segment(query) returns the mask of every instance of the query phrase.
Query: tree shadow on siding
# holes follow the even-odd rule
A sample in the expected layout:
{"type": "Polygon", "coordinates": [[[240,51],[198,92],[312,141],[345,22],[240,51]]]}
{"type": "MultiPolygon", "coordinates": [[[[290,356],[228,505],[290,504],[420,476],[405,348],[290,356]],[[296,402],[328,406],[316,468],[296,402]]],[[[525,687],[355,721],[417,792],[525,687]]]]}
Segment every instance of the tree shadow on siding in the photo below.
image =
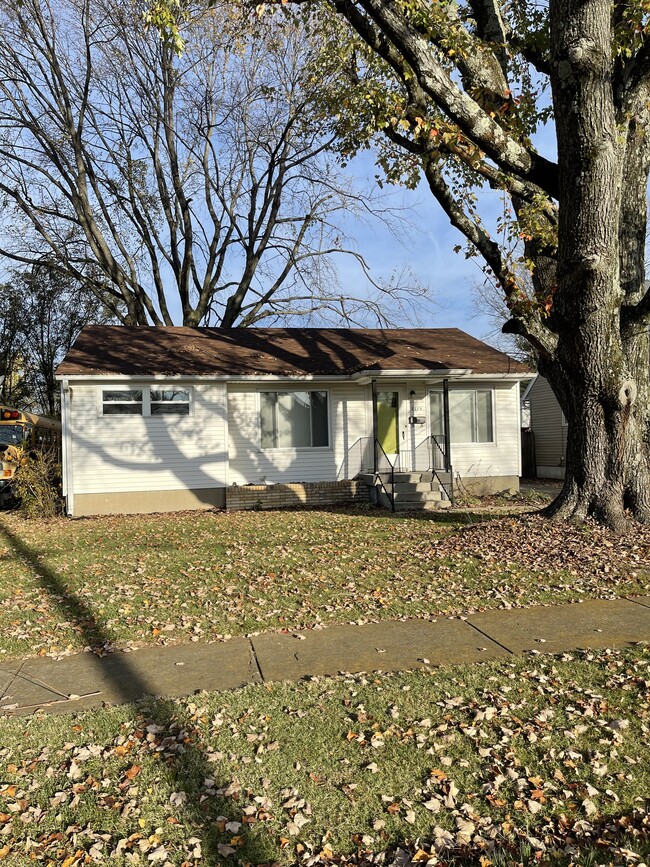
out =
{"type": "MultiPolygon", "coordinates": [[[[341,477],[337,469],[333,442],[330,451],[294,452],[285,466],[277,467],[261,448],[257,437],[258,415],[249,413],[228,418],[228,395],[224,394],[224,404],[221,408],[212,403],[199,391],[195,389],[194,404],[207,417],[214,412],[226,438],[230,426],[236,429],[237,447],[241,450],[238,455],[229,453],[227,441],[217,452],[200,423],[193,423],[196,415],[179,417],[169,416],[137,418],[145,423],[145,432],[138,441],[122,433],[124,420],[131,421],[133,416],[102,416],[100,421],[111,433],[110,438],[114,448],[96,442],[81,430],[76,429],[73,434],[74,445],[82,447],[89,456],[98,455],[102,463],[118,471],[126,471],[134,476],[139,473],[147,476],[147,487],[160,495],[161,512],[165,510],[165,490],[156,487],[156,476],[171,473],[179,483],[170,492],[189,489],[198,502],[209,508],[215,507],[215,489],[223,487],[226,496],[225,473],[229,463],[240,459],[246,463],[248,476],[242,484],[280,484],[306,481],[300,477],[306,466],[309,474],[309,461],[315,461],[323,478],[310,481],[328,481],[341,477]],[[202,451],[199,456],[189,456],[182,451],[183,440],[202,451]],[[206,465],[220,463],[222,480],[205,470],[206,465]]],[[[109,493],[112,489],[109,476],[106,487],[109,493]]],[[[302,504],[297,495],[294,505],[302,504]]],[[[334,439],[333,423],[329,434],[334,439]]],[[[74,464],[81,463],[78,456],[74,464]]]]}

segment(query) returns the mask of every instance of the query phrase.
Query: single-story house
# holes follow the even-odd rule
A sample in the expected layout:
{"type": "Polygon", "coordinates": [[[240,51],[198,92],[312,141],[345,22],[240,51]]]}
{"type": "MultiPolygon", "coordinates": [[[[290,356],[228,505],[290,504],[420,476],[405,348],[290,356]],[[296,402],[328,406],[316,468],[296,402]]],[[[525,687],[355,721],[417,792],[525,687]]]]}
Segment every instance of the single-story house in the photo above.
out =
{"type": "Polygon", "coordinates": [[[273,486],[288,486],[298,501],[311,502],[300,491],[316,486],[321,502],[357,477],[362,472],[448,470],[468,488],[478,491],[517,490],[520,472],[520,382],[531,375],[527,367],[458,329],[403,329],[217,328],[86,326],[56,372],[62,388],[63,478],[68,513],[74,516],[236,506],[244,489],[253,491],[259,505],[285,502],[260,497],[273,486]]]}
{"type": "Polygon", "coordinates": [[[534,443],[536,474],[537,478],[564,479],[568,428],[566,419],[558,402],[547,380],[542,375],[537,375],[524,392],[523,399],[530,402],[530,427],[534,437],[534,443]]]}

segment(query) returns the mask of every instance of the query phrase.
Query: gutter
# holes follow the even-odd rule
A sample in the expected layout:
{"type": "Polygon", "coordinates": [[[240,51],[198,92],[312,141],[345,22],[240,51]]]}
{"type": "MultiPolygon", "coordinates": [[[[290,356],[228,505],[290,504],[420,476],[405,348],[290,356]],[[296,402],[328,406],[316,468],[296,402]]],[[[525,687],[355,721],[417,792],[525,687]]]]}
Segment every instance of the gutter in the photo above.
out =
{"type": "Polygon", "coordinates": [[[63,494],[66,499],[66,514],[72,518],[74,511],[74,496],[72,452],[71,407],[72,392],[67,378],[62,378],[61,383],[62,442],[62,484],[63,494]]]}
{"type": "Polygon", "coordinates": [[[455,376],[464,376],[472,373],[471,369],[407,369],[375,370],[372,369],[359,371],[351,375],[350,379],[361,385],[365,385],[378,378],[395,379],[395,378],[404,379],[440,377],[455,376]]]}
{"type": "Polygon", "coordinates": [[[351,374],[330,375],[296,374],[287,375],[265,374],[237,375],[143,374],[131,375],[112,372],[92,372],[81,374],[59,375],[55,378],[61,382],[109,382],[113,381],[128,382],[192,382],[196,381],[215,382],[259,382],[263,383],[284,382],[353,382],[359,385],[369,384],[373,379],[420,379],[438,382],[443,378],[456,377],[466,379],[496,379],[519,381],[530,378],[530,374],[514,373],[478,373],[468,369],[450,369],[420,370],[406,369],[404,370],[372,371],[361,371],[351,374]]]}

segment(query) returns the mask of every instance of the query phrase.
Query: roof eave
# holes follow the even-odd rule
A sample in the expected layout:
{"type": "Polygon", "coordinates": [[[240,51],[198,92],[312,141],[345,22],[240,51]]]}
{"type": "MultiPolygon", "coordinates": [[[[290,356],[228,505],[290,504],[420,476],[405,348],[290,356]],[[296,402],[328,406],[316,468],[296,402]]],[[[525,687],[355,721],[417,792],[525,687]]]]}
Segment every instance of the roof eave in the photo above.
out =
{"type": "Polygon", "coordinates": [[[530,378],[530,373],[484,373],[460,369],[436,369],[432,370],[416,369],[361,371],[351,374],[253,374],[247,375],[235,374],[129,374],[107,371],[95,371],[75,374],[67,373],[55,374],[57,381],[67,380],[73,382],[93,380],[112,379],[134,382],[161,381],[181,381],[232,382],[315,381],[319,382],[330,381],[352,381],[359,385],[369,384],[373,379],[421,379],[428,382],[450,377],[468,379],[493,379],[520,380],[530,378]]]}

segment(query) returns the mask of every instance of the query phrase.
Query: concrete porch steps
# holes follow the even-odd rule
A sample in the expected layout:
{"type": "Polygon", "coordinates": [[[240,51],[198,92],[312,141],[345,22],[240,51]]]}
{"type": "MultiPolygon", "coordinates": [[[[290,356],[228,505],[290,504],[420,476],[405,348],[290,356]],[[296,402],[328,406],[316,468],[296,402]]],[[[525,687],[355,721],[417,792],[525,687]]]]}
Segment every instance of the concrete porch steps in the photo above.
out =
{"type": "Polygon", "coordinates": [[[381,472],[376,474],[368,473],[358,476],[369,486],[371,499],[376,504],[385,508],[391,508],[391,492],[393,496],[395,511],[420,510],[433,510],[450,508],[451,504],[443,487],[442,482],[448,487],[450,481],[449,474],[439,473],[438,477],[430,471],[424,472],[395,472],[392,480],[390,472],[381,472]]]}

